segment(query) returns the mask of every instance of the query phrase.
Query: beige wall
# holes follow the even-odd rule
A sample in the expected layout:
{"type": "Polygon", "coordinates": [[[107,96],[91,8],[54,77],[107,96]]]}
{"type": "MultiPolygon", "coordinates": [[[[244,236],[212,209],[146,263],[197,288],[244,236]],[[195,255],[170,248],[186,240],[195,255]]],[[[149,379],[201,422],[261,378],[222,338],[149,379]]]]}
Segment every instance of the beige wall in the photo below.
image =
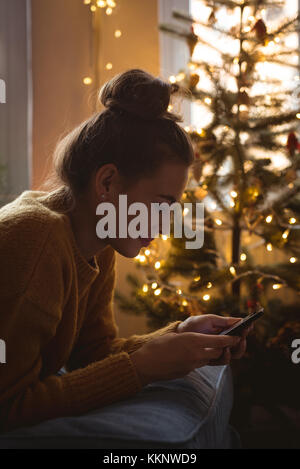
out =
{"type": "MultiPolygon", "coordinates": [[[[94,97],[97,89],[83,85],[82,80],[83,76],[90,75],[91,16],[88,7],[84,6],[82,0],[32,0],[33,84],[33,189],[38,189],[49,172],[51,166],[53,149],[61,134],[71,129],[94,112],[94,97]]],[[[100,86],[112,76],[129,68],[142,68],[158,76],[159,71],[158,19],[157,0],[117,0],[118,7],[112,16],[98,15],[97,23],[98,35],[98,46],[95,50],[95,55],[98,54],[98,64],[95,68],[96,85],[100,86]],[[122,38],[116,39],[113,34],[116,28],[122,31],[122,38]],[[105,69],[106,62],[110,62],[114,65],[111,71],[105,69]]],[[[126,337],[134,333],[142,333],[146,331],[144,318],[138,318],[119,312],[116,305],[116,317],[120,330],[120,335],[126,337]]],[[[117,256],[118,276],[117,288],[125,293],[127,289],[125,278],[128,271],[134,269],[133,261],[117,256]]]]}

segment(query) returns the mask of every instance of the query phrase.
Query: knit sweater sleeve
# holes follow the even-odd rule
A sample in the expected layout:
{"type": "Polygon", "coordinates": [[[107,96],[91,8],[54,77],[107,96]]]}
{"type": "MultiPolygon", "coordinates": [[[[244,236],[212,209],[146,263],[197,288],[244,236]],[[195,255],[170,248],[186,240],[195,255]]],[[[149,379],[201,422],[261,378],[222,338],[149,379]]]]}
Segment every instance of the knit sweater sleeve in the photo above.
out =
{"type": "MultiPolygon", "coordinates": [[[[44,357],[43,352],[56,333],[62,319],[65,294],[67,287],[66,270],[60,261],[60,253],[55,252],[55,244],[37,239],[33,245],[29,243],[29,237],[23,230],[20,234],[22,242],[19,248],[12,241],[10,235],[0,240],[0,258],[8,252],[11,257],[9,265],[14,265],[14,269],[2,269],[1,278],[1,304],[0,325],[1,337],[6,343],[6,363],[0,365],[0,431],[5,432],[20,427],[34,425],[45,420],[67,416],[78,415],[95,408],[104,406],[128,397],[142,389],[142,385],[128,354],[124,351],[95,362],[59,377],[54,373],[47,376],[42,375],[44,357]],[[27,260],[26,275],[30,272],[30,277],[18,282],[18,272],[24,272],[24,266],[19,265],[20,259],[27,260]]],[[[36,237],[43,235],[36,229],[36,237]]]]}
{"type": "Polygon", "coordinates": [[[118,336],[119,330],[115,318],[113,310],[113,293],[116,279],[115,258],[115,253],[112,249],[106,251],[105,257],[99,260],[105,265],[105,280],[103,281],[100,277],[94,285],[90,295],[90,306],[88,314],[81,329],[79,337],[68,362],[66,368],[72,370],[81,367],[98,360],[102,360],[106,356],[110,354],[117,354],[121,352],[132,353],[149,341],[171,332],[177,332],[177,327],[182,321],[178,320],[169,322],[165,326],[150,333],[139,335],[135,334],[127,338],[121,338],[118,336]]]}

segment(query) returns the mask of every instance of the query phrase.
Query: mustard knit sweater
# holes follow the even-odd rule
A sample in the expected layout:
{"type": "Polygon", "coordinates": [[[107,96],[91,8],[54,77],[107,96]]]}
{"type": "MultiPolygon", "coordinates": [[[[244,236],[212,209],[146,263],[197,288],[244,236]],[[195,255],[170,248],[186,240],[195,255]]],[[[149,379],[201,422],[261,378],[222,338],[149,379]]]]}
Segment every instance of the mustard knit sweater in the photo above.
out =
{"type": "Polygon", "coordinates": [[[129,397],[143,388],[134,365],[130,358],[130,354],[151,339],[176,329],[180,321],[171,322],[163,328],[145,335],[134,335],[129,338],[119,338],[112,306],[113,289],[115,282],[115,251],[109,246],[94,258],[93,266],[83,257],[75,240],[69,218],[55,209],[47,192],[26,190],[12,202],[0,208],[0,258],[1,262],[0,281],[0,338],[6,343],[6,363],[0,363],[0,431],[5,432],[20,427],[33,425],[45,420],[66,416],[78,415],[129,397]],[[61,376],[55,375],[64,365],[68,372],[61,376]]]}

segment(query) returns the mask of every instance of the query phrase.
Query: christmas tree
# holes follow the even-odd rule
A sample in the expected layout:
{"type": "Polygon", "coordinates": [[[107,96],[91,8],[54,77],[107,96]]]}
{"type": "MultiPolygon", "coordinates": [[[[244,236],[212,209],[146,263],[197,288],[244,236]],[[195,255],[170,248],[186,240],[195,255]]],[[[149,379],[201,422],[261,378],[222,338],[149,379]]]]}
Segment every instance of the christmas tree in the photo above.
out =
{"type": "Polygon", "coordinates": [[[249,348],[249,356],[261,362],[262,356],[270,362],[270,353],[280,350],[285,357],[290,357],[290,345],[299,327],[300,319],[300,235],[300,146],[298,139],[300,108],[298,92],[300,88],[298,46],[299,17],[294,7],[294,16],[287,15],[286,2],[261,0],[204,0],[195,3],[195,15],[191,16],[179,11],[173,11],[174,18],[182,21],[182,27],[165,24],[160,25],[160,30],[185,41],[190,52],[190,60],[185,69],[175,71],[169,80],[189,89],[195,120],[187,128],[193,142],[196,158],[182,202],[203,202],[205,206],[205,245],[199,250],[185,250],[185,239],[171,238],[156,239],[136,257],[136,261],[142,270],[139,278],[128,276],[133,291],[129,298],[117,295],[121,308],[131,314],[146,315],[150,329],[161,327],[169,321],[184,319],[190,315],[210,313],[242,317],[261,304],[265,310],[264,317],[257,322],[255,338],[249,348]]]}

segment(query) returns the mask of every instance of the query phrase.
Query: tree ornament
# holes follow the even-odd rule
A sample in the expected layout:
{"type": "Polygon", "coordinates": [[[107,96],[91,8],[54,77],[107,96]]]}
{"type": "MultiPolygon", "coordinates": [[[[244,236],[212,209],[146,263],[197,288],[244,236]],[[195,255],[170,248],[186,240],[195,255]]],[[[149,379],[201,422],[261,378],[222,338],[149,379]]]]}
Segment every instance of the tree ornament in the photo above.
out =
{"type": "Polygon", "coordinates": [[[297,178],[297,174],[296,170],[292,168],[288,168],[285,173],[285,180],[288,184],[292,182],[297,178]]]}
{"type": "Polygon", "coordinates": [[[288,153],[289,151],[290,156],[294,156],[296,150],[299,149],[299,143],[296,135],[294,132],[290,132],[288,136],[287,143],[288,153]]]}
{"type": "Polygon", "coordinates": [[[189,86],[192,89],[194,89],[198,83],[200,79],[200,76],[197,74],[195,73],[190,75],[189,86]]]}
{"type": "Polygon", "coordinates": [[[195,47],[198,41],[198,36],[194,33],[194,29],[192,25],[191,27],[191,31],[189,35],[187,37],[187,42],[189,49],[190,53],[190,57],[192,57],[195,47]]]}
{"type": "Polygon", "coordinates": [[[238,94],[237,104],[240,105],[250,105],[250,98],[247,92],[245,91],[240,91],[238,94]]]}
{"type": "Polygon", "coordinates": [[[208,192],[203,187],[199,186],[194,192],[195,197],[199,200],[203,200],[206,196],[208,192]]]}
{"type": "Polygon", "coordinates": [[[267,36],[267,29],[265,24],[263,20],[261,19],[259,19],[255,24],[253,28],[252,27],[252,31],[254,31],[258,40],[264,43],[267,36]]]}

